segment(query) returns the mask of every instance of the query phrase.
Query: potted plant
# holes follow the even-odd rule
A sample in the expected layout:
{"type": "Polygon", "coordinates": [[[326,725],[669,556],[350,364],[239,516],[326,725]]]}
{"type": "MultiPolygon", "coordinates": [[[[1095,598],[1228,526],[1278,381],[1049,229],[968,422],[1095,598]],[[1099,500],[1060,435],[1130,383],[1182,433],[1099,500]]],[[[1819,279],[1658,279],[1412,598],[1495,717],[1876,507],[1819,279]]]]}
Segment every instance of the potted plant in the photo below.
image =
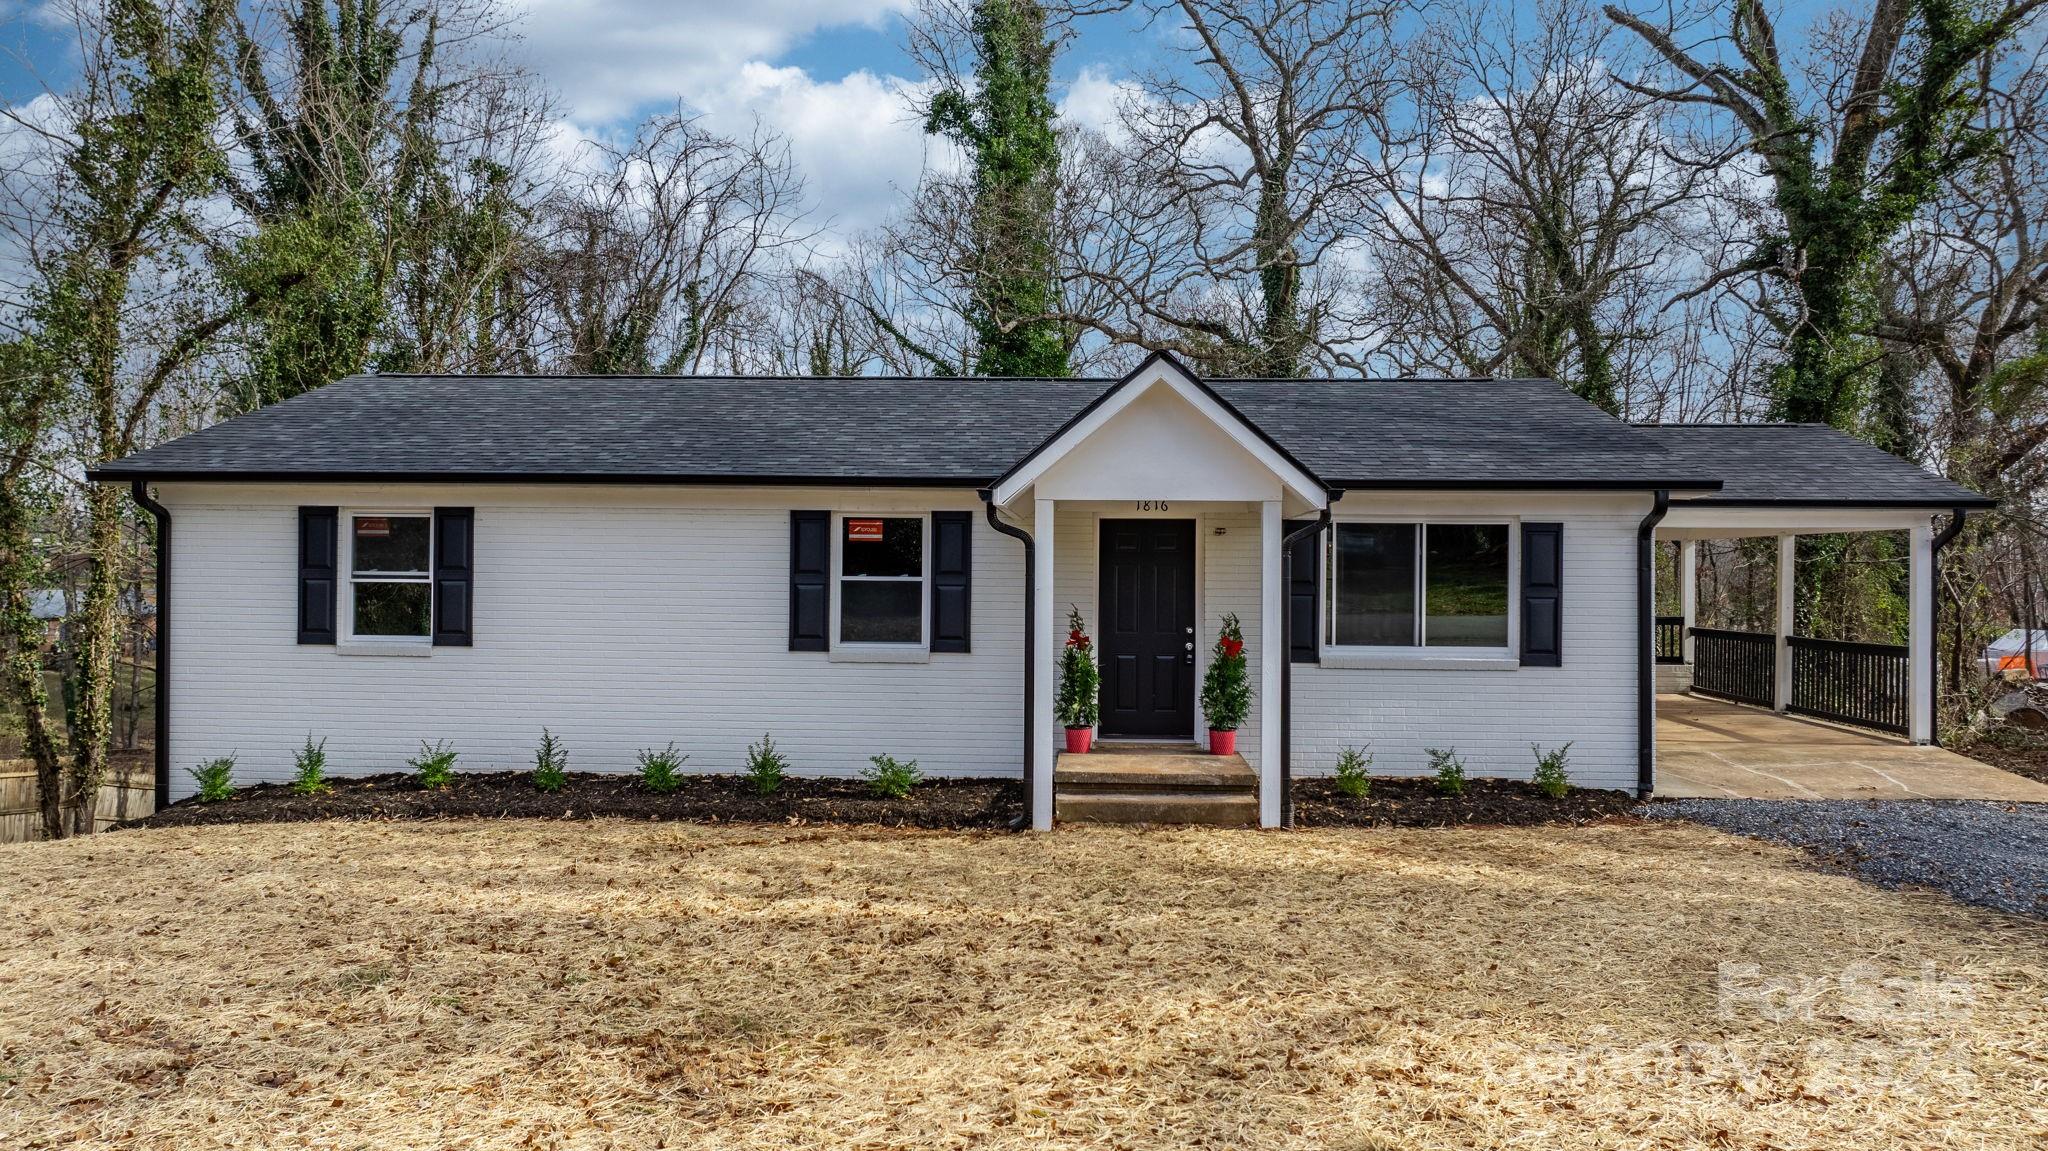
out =
{"type": "Polygon", "coordinates": [[[1092,731],[1098,717],[1100,680],[1090,641],[1077,607],[1070,606],[1069,632],[1061,657],[1056,712],[1066,731],[1066,748],[1070,754],[1083,754],[1090,750],[1092,731]]]}
{"type": "Polygon", "coordinates": [[[1229,612],[1225,617],[1206,672],[1201,698],[1202,706],[1209,734],[1209,747],[1212,754],[1229,755],[1236,753],[1236,733],[1248,714],[1250,701],[1244,646],[1238,615],[1229,612]]]}

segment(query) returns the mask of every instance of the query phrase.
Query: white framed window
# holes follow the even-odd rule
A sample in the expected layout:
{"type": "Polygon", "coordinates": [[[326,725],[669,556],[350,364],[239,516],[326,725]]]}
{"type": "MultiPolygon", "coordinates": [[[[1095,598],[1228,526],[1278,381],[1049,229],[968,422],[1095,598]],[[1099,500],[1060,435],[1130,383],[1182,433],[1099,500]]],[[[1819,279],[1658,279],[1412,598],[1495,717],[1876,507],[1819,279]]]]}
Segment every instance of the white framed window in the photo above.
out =
{"type": "Polygon", "coordinates": [[[1505,657],[1514,655],[1519,612],[1515,592],[1519,561],[1518,533],[1513,520],[1337,521],[1326,544],[1324,645],[1329,648],[1370,653],[1429,655],[1445,657],[1505,657]]]}
{"type": "Polygon", "coordinates": [[[345,636],[359,639],[432,643],[433,515],[427,511],[350,511],[345,515],[347,589],[342,612],[345,636]]]}
{"type": "Polygon", "coordinates": [[[921,649],[927,645],[929,633],[929,598],[927,591],[930,562],[928,517],[920,514],[902,515],[841,513],[835,517],[832,597],[834,646],[921,649]]]}

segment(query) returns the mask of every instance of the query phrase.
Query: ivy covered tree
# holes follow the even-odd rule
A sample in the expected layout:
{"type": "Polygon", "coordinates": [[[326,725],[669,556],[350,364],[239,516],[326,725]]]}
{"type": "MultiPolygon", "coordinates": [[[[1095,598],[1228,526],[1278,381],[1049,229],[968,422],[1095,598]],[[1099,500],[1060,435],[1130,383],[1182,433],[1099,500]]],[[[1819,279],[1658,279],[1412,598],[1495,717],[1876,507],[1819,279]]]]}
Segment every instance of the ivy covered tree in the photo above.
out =
{"type": "Polygon", "coordinates": [[[973,83],[945,86],[932,98],[927,114],[926,131],[950,138],[968,150],[973,163],[973,200],[968,257],[971,267],[968,313],[978,344],[977,374],[995,376],[1062,377],[1068,374],[1069,342],[1059,319],[1059,287],[1052,231],[1059,161],[1059,143],[1049,83],[1057,44],[1049,37],[1046,11],[1033,0],[979,0],[972,10],[973,83]]]}
{"type": "Polygon", "coordinates": [[[1880,386],[1882,351],[1874,338],[1878,263],[1888,242],[1938,193],[1944,180],[1995,151],[1997,136],[1972,125],[1985,99],[1979,66],[2041,6],[2042,0],[1878,0],[1863,19],[1858,42],[1830,44],[1828,29],[1815,34],[1823,42],[1810,61],[1784,61],[1775,19],[1762,0],[1734,0],[1728,9],[1727,58],[1682,45],[1683,30],[1658,26],[1610,4],[1609,18],[1638,35],[1680,76],[1679,85],[1657,94],[1681,104],[1708,106],[1733,119],[1736,136],[1723,160],[1743,151],[1755,154],[1769,183],[1771,218],[1744,260],[1717,273],[1714,281],[1760,276],[1786,293],[1772,317],[1784,337],[1784,357],[1771,378],[1772,417],[1866,431],[1866,422],[1880,386]],[[1838,73],[1818,97],[1803,96],[1801,77],[1832,66],[1838,73]]]}

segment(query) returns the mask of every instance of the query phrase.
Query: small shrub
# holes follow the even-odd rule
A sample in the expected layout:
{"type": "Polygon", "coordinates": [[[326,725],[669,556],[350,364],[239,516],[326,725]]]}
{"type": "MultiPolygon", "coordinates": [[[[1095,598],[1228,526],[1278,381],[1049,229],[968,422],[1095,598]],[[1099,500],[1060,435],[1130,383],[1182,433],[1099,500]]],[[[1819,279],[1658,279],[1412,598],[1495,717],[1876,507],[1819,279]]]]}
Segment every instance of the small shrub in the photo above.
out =
{"type": "Polygon", "coordinates": [[[1069,633],[1060,657],[1055,713],[1067,729],[1091,728],[1097,723],[1099,708],[1100,674],[1094,658],[1091,641],[1085,632],[1084,622],[1077,608],[1070,605],[1069,633]]]}
{"type": "Polygon", "coordinates": [[[1234,731],[1240,728],[1249,714],[1250,692],[1244,643],[1239,618],[1234,612],[1222,616],[1221,626],[1204,679],[1200,700],[1207,727],[1211,731],[1234,731]]]}
{"type": "Polygon", "coordinates": [[[565,747],[544,727],[540,743],[537,749],[532,782],[535,789],[546,794],[560,792],[566,784],[566,769],[568,758],[565,747]]]}
{"type": "Polygon", "coordinates": [[[673,741],[663,750],[644,749],[638,753],[641,785],[654,794],[670,794],[678,790],[683,782],[681,768],[687,757],[678,753],[673,741]]]}
{"type": "Polygon", "coordinates": [[[202,763],[188,772],[197,784],[197,800],[208,803],[224,800],[230,797],[234,790],[232,778],[236,762],[235,756],[231,754],[202,763]]]}
{"type": "Polygon", "coordinates": [[[428,743],[422,739],[420,754],[407,761],[414,774],[414,780],[422,789],[437,790],[446,787],[452,782],[454,766],[459,754],[444,742],[428,743]]]}
{"type": "Polygon", "coordinates": [[[303,747],[295,755],[295,775],[291,785],[293,791],[301,795],[317,795],[330,791],[331,787],[325,778],[326,759],[324,750],[326,739],[315,742],[309,732],[303,747]]]}
{"type": "Polygon", "coordinates": [[[748,746],[745,774],[760,795],[770,795],[781,787],[789,765],[788,761],[777,749],[770,734],[764,734],[762,740],[748,746]]]}
{"type": "Polygon", "coordinates": [[[871,766],[860,773],[873,793],[886,798],[903,799],[922,778],[916,761],[900,762],[885,753],[870,757],[871,766]]]}
{"type": "Polygon", "coordinates": [[[1370,782],[1368,773],[1373,757],[1357,748],[1347,747],[1340,754],[1336,765],[1335,778],[1336,789],[1344,796],[1354,799],[1362,799],[1370,793],[1370,782]]]}
{"type": "Polygon", "coordinates": [[[1439,749],[1431,748],[1426,750],[1437,789],[1444,795],[1457,796],[1464,794],[1467,779],[1465,766],[1453,749],[1439,749]]]}
{"type": "Polygon", "coordinates": [[[1571,743],[1546,753],[1532,743],[1532,751],[1536,756],[1537,762],[1533,778],[1534,785],[1546,796],[1554,800],[1563,798],[1570,788],[1568,768],[1568,753],[1571,743]]]}

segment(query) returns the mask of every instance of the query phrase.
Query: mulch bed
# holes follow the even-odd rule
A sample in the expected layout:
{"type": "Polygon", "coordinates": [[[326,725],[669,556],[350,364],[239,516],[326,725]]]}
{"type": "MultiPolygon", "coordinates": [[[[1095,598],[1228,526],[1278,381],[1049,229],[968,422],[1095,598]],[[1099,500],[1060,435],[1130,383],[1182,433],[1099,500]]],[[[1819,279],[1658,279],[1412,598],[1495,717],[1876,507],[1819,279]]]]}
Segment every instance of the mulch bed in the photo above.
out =
{"type": "Polygon", "coordinates": [[[1527,781],[1483,778],[1470,779],[1462,796],[1440,794],[1432,778],[1374,777],[1368,796],[1356,800],[1340,793],[1332,779],[1298,779],[1294,785],[1295,818],[1297,827],[1384,827],[1531,826],[1551,824],[1584,824],[1625,816],[1639,803],[1628,791],[1573,789],[1560,799],[1548,798],[1527,781]]]}
{"type": "Polygon", "coordinates": [[[522,817],[556,819],[620,818],[708,823],[861,824],[942,829],[1002,828],[1025,810],[1022,786],[1014,780],[927,779],[903,799],[878,798],[858,779],[789,778],[775,795],[760,796],[749,781],[737,776],[688,776],[678,791],[662,796],[645,790],[634,775],[571,773],[563,790],[548,795],[533,789],[530,772],[460,773],[445,790],[424,791],[405,772],[331,781],[331,791],[318,796],[302,796],[283,784],[262,784],[240,789],[229,799],[207,804],[188,799],[121,827],[160,827],[327,820],[383,820],[522,817]]]}
{"type": "Polygon", "coordinates": [[[1986,740],[1980,740],[1959,749],[1961,753],[2002,770],[2044,783],[2048,783],[2048,746],[2033,744],[2007,744],[1986,740]]]}

